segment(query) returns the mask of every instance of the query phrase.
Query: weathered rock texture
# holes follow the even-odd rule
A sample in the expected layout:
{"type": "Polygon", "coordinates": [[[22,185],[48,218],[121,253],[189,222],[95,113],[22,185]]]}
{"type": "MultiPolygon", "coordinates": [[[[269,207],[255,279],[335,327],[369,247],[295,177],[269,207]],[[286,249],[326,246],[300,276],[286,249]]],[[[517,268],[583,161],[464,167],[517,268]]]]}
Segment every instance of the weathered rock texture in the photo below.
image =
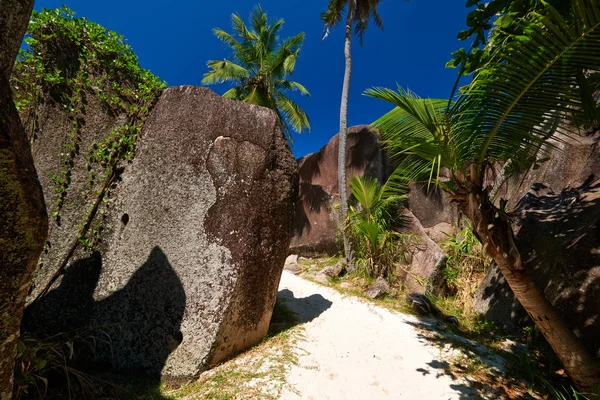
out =
{"type": "Polygon", "coordinates": [[[446,255],[437,243],[430,238],[418,219],[414,216],[412,212],[407,209],[403,213],[406,223],[406,233],[413,235],[412,239],[407,242],[404,250],[408,253],[408,257],[405,267],[401,267],[398,275],[403,276],[407,287],[409,291],[422,294],[426,292],[435,292],[443,286],[443,272],[446,265],[446,255]]]}
{"type": "Polygon", "coordinates": [[[33,5],[32,0],[22,1],[0,0],[0,400],[12,399],[14,362],[17,351],[17,344],[25,301],[37,259],[43,248],[48,226],[43,195],[36,173],[27,137],[14,104],[8,79],[26,28],[33,5]]]}
{"type": "MultiPolygon", "coordinates": [[[[339,223],[339,217],[335,205],[339,204],[338,175],[338,160],[339,138],[336,134],[328,143],[316,153],[310,154],[298,160],[300,177],[299,198],[296,204],[296,211],[294,233],[290,247],[290,253],[306,256],[333,255],[338,251],[337,235],[339,223]]],[[[389,168],[387,158],[381,148],[377,135],[366,124],[349,128],[347,143],[347,169],[348,183],[352,175],[357,175],[373,177],[383,181],[387,178],[389,168]]],[[[349,182],[347,188],[348,197],[351,197],[349,182]]]]}
{"type": "Polygon", "coordinates": [[[451,203],[441,189],[436,187],[425,184],[411,184],[408,196],[407,207],[420,223],[425,234],[431,239],[439,244],[448,239],[447,234],[452,234],[456,233],[456,229],[461,223],[461,215],[456,204],[451,203]]]}
{"type": "MultiPolygon", "coordinates": [[[[66,112],[60,104],[54,101],[51,95],[45,94],[44,99],[37,112],[36,126],[34,130],[29,116],[23,115],[21,117],[31,137],[32,151],[44,193],[48,214],[51,215],[47,250],[42,254],[37,278],[31,297],[36,297],[44,290],[59,268],[73,256],[72,251],[77,244],[77,235],[87,219],[87,215],[98,199],[97,193],[101,192],[106,180],[104,176],[104,168],[97,164],[88,162],[88,153],[94,145],[103,143],[113,130],[126,122],[127,118],[126,114],[113,112],[95,96],[88,96],[82,112],[84,119],[80,119],[77,130],[73,129],[74,117],[66,112]],[[66,178],[69,186],[64,190],[52,179],[57,176],[66,178]],[[62,206],[57,206],[62,200],[62,206]]],[[[98,219],[105,219],[98,214],[98,219]]],[[[79,258],[85,256],[78,253],[79,258]]],[[[122,163],[120,169],[126,166],[122,163]]]]}
{"type": "MultiPolygon", "coordinates": [[[[135,159],[122,173],[122,180],[112,194],[99,253],[87,258],[74,256],[64,277],[55,284],[53,290],[30,306],[31,320],[38,323],[29,329],[61,330],[67,327],[51,318],[52,313],[69,316],[64,318],[70,326],[101,326],[111,337],[115,365],[122,370],[140,370],[174,379],[190,377],[261,340],[266,334],[292,230],[297,181],[297,167],[274,113],[262,108],[221,98],[208,89],[192,87],[175,87],[165,91],[148,118],[139,140],[135,159]],[[59,299],[70,298],[68,303],[59,299]]],[[[109,348],[101,346],[97,359],[110,362],[109,348]]]]}
{"type": "MultiPolygon", "coordinates": [[[[536,282],[567,323],[584,342],[587,347],[599,357],[600,341],[600,262],[598,256],[598,245],[600,241],[600,211],[598,183],[592,176],[600,171],[600,159],[597,148],[597,141],[600,136],[598,133],[559,144],[560,149],[552,152],[550,160],[539,169],[530,173],[525,179],[516,177],[508,181],[508,189],[501,188],[500,195],[505,196],[516,206],[519,224],[515,226],[517,246],[521,252],[526,268],[533,269],[536,282]]],[[[475,307],[489,319],[506,326],[518,326],[522,320],[523,313],[514,296],[496,269],[492,267],[475,297],[475,307]]]]}

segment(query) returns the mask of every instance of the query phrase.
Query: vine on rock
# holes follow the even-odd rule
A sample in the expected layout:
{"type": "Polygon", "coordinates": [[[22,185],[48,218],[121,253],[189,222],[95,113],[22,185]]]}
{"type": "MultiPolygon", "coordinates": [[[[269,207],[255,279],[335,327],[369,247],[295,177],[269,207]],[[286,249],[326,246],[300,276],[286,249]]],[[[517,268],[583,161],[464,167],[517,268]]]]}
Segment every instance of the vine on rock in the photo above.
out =
{"type": "Polygon", "coordinates": [[[72,171],[80,151],[88,101],[92,97],[98,100],[109,115],[125,115],[125,123],[114,128],[105,139],[93,142],[85,151],[89,188],[83,195],[87,198],[91,195],[91,201],[76,234],[68,256],[59,267],[58,275],[62,274],[69,260],[80,243],[91,249],[98,243],[103,222],[96,216],[106,213],[102,205],[106,204],[109,192],[115,185],[121,163],[133,159],[138,136],[146,117],[167,84],[148,71],[140,67],[135,54],[122,36],[84,18],[75,18],[73,11],[64,6],[53,10],[34,11],[25,38],[25,47],[20,51],[11,80],[16,105],[32,142],[38,139],[40,109],[46,102],[54,102],[66,113],[71,124],[71,130],[65,133],[65,141],[57,170],[50,175],[59,197],[50,212],[60,226],[60,213],[68,198],[72,171]]]}

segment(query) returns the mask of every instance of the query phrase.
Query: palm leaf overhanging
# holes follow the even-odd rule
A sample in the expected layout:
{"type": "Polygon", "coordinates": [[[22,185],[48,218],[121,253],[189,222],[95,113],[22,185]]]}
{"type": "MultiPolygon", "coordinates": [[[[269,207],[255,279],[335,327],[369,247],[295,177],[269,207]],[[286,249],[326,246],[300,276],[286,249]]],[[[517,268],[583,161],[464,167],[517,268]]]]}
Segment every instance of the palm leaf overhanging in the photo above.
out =
{"type": "Polygon", "coordinates": [[[402,157],[401,170],[392,177],[399,183],[429,177],[430,182],[436,182],[441,167],[446,167],[453,171],[465,171],[470,164],[482,165],[498,160],[510,160],[515,154],[524,153],[534,155],[544,146],[551,146],[553,141],[560,141],[564,136],[577,134],[580,124],[598,124],[595,104],[581,94],[587,92],[582,74],[600,69],[600,6],[593,0],[575,0],[574,5],[578,17],[576,26],[571,25],[549,5],[541,13],[532,13],[516,23],[521,24],[523,34],[495,53],[494,59],[477,71],[472,83],[462,90],[462,94],[447,110],[444,106],[445,100],[422,99],[401,89],[397,92],[383,88],[368,89],[366,95],[388,101],[397,107],[373,123],[382,134],[383,141],[392,157],[402,157]],[[547,129],[551,122],[557,129],[547,129]]]}
{"type": "Polygon", "coordinates": [[[304,39],[304,32],[280,42],[279,34],[284,22],[283,18],[271,21],[260,6],[256,6],[250,14],[251,27],[247,26],[237,13],[232,15],[232,27],[234,34],[230,34],[219,28],[213,30],[214,35],[231,49],[233,61],[227,60],[208,60],[209,72],[203,76],[202,84],[230,83],[234,85],[231,89],[224,93],[223,97],[234,99],[262,106],[275,110],[285,132],[291,142],[291,130],[300,133],[311,128],[307,115],[298,104],[284,93],[294,91],[304,96],[310,96],[309,92],[302,84],[288,79],[293,73],[304,39]]]}

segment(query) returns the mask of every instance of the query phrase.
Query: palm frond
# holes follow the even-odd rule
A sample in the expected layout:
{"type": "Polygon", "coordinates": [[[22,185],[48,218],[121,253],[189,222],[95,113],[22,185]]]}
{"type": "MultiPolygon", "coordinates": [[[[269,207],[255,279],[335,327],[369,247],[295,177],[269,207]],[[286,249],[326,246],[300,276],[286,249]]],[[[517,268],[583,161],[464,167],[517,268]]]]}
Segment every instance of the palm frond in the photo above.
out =
{"type": "Polygon", "coordinates": [[[243,21],[239,15],[234,13],[232,16],[232,27],[238,36],[243,40],[247,40],[251,41],[257,39],[256,35],[251,32],[243,21]]]}
{"type": "Polygon", "coordinates": [[[452,168],[456,162],[454,155],[454,144],[445,118],[447,101],[439,99],[422,99],[412,93],[399,88],[398,92],[383,88],[374,88],[366,90],[365,95],[387,101],[397,107],[377,120],[373,124],[380,134],[382,142],[393,162],[407,168],[408,174],[401,175],[399,171],[392,177],[397,189],[404,187],[408,175],[413,179],[420,179],[424,168],[429,167],[429,183],[438,183],[441,167],[447,167],[452,168]],[[407,159],[411,162],[407,165],[402,163],[407,159]],[[419,156],[414,159],[413,155],[419,156]]]}
{"type": "Polygon", "coordinates": [[[301,84],[297,82],[293,81],[286,80],[280,81],[282,80],[277,80],[273,82],[275,89],[282,91],[298,91],[302,96],[310,97],[309,91],[301,84]]]}
{"type": "Polygon", "coordinates": [[[203,76],[202,84],[208,84],[221,83],[231,81],[238,81],[248,77],[250,72],[246,69],[228,60],[208,60],[207,65],[211,70],[203,76]]]}
{"type": "Polygon", "coordinates": [[[278,93],[276,99],[276,103],[277,107],[284,116],[286,121],[296,132],[300,133],[305,130],[310,131],[310,125],[308,117],[304,111],[293,101],[282,93],[278,93]]]}
{"type": "Polygon", "coordinates": [[[222,95],[227,98],[234,99],[269,108],[275,111],[285,133],[291,144],[292,140],[290,128],[299,132],[310,129],[308,117],[300,107],[283,93],[287,91],[298,91],[305,96],[309,96],[308,90],[300,83],[287,80],[287,76],[293,73],[301,47],[305,36],[302,32],[280,43],[279,33],[284,23],[283,19],[270,20],[260,6],[255,6],[250,15],[250,26],[246,25],[239,15],[233,13],[232,18],[233,35],[218,28],[212,30],[216,37],[231,48],[234,62],[227,60],[212,60],[207,63],[209,70],[202,78],[202,84],[212,84],[230,82],[236,85],[222,95]]]}
{"type": "Polygon", "coordinates": [[[558,118],[564,121],[554,136],[577,134],[577,127],[568,122],[573,119],[585,120],[584,103],[581,99],[578,78],[581,70],[596,70],[600,64],[600,7],[596,0],[573,0],[578,17],[575,26],[571,26],[555,9],[548,4],[541,13],[534,13],[519,21],[521,34],[507,46],[498,50],[493,59],[479,71],[476,77],[451,110],[452,125],[459,157],[464,163],[480,163],[485,160],[507,159],[515,153],[537,148],[549,139],[543,123],[558,118]]]}
{"type": "Polygon", "coordinates": [[[365,211],[369,215],[374,206],[379,201],[379,184],[377,180],[372,178],[353,175],[350,180],[350,185],[352,193],[365,211]]]}
{"type": "Polygon", "coordinates": [[[257,105],[268,108],[273,108],[274,101],[269,95],[261,90],[259,86],[254,86],[249,89],[247,95],[243,99],[244,102],[257,105]]]}
{"type": "Polygon", "coordinates": [[[243,48],[241,44],[231,35],[223,30],[219,28],[214,28],[213,30],[213,34],[220,40],[224,43],[238,52],[243,52],[243,48]]]}
{"type": "Polygon", "coordinates": [[[243,101],[246,96],[245,90],[241,87],[234,87],[226,91],[222,96],[222,97],[230,99],[243,101]]]}
{"type": "Polygon", "coordinates": [[[343,19],[343,15],[345,14],[348,3],[348,0],[331,0],[328,5],[327,10],[321,13],[321,19],[325,24],[327,29],[329,29],[336,25],[343,19]]]}

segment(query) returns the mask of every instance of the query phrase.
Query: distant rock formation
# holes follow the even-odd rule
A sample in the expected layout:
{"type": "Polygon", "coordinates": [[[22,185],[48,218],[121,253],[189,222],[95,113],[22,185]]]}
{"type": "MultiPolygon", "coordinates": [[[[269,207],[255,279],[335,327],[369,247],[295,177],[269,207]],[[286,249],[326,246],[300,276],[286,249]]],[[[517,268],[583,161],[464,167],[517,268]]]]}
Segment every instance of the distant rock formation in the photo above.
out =
{"type": "MultiPolygon", "coordinates": [[[[298,180],[297,167],[275,114],[264,108],[224,99],[207,89],[196,87],[174,87],[165,90],[149,116],[141,133],[133,162],[125,166],[111,194],[101,225],[100,241],[93,254],[80,248],[69,260],[65,274],[59,277],[49,290],[29,306],[26,330],[49,333],[87,327],[99,327],[110,336],[111,346],[100,343],[95,355],[95,361],[112,362],[120,370],[140,371],[175,381],[188,378],[261,341],[267,331],[292,230],[298,180]]],[[[36,297],[52,278],[66,253],[53,245],[49,250],[30,301],[36,297]]],[[[41,175],[47,177],[59,160],[59,144],[45,148],[40,145],[34,155],[41,175]]],[[[88,113],[94,114],[84,127],[95,135],[109,134],[112,117],[88,105],[88,113]]],[[[58,117],[57,130],[48,125],[43,131],[49,143],[60,142],[63,133],[58,117]]],[[[85,214],[88,204],[73,202],[73,221],[85,214]]],[[[88,176],[75,168],[71,180],[75,183],[88,176]]],[[[53,243],[62,243],[69,236],[66,232],[63,239],[55,236],[53,243]]],[[[77,234],[70,221],[70,236],[77,234]]]]}
{"type": "MultiPolygon", "coordinates": [[[[290,247],[290,253],[309,257],[321,255],[335,255],[339,247],[336,240],[338,232],[339,218],[336,206],[339,202],[338,177],[338,156],[339,142],[338,135],[334,135],[330,142],[317,152],[306,156],[298,160],[300,177],[299,196],[296,206],[294,233],[290,247]]],[[[367,124],[349,128],[347,146],[347,172],[348,180],[353,175],[367,176],[377,178],[380,182],[386,180],[389,172],[388,161],[381,148],[378,137],[367,124]]],[[[351,191],[348,183],[348,196],[351,197],[351,191]]]]}

